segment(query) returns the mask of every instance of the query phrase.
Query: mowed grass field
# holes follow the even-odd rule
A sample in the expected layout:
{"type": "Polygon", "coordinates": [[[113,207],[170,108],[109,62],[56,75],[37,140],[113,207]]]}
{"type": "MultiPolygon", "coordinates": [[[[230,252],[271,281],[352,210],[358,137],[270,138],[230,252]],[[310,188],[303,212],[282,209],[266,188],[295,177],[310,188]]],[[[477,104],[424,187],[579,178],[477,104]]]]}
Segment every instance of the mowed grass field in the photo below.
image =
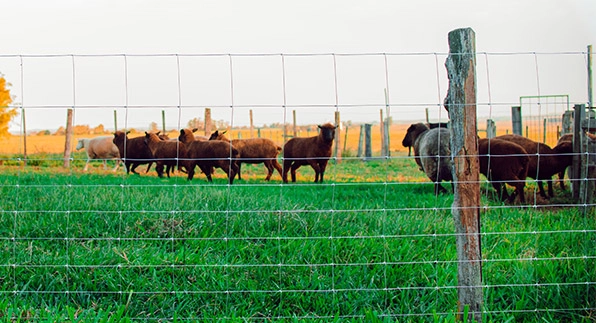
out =
{"type": "MultiPolygon", "coordinates": [[[[14,159],[0,167],[0,320],[5,322],[24,321],[118,322],[123,321],[332,321],[451,322],[457,318],[457,261],[454,224],[451,213],[452,195],[434,196],[432,185],[403,151],[390,158],[365,162],[350,158],[328,165],[325,184],[313,184],[314,173],[307,167],[301,167],[297,184],[282,184],[277,172],[271,182],[264,182],[264,166],[243,166],[243,180],[227,186],[225,176],[219,169],[211,185],[201,173],[190,182],[178,174],[169,179],[158,179],[154,173],[133,175],[103,170],[97,161],[88,173],[81,172],[85,159],[83,152],[74,153],[71,169],[61,169],[61,154],[44,153],[30,155],[29,166],[13,165],[14,159]]],[[[481,218],[485,322],[593,322],[596,315],[596,214],[570,202],[570,192],[557,190],[556,198],[541,205],[503,205],[493,198],[487,184],[483,182],[481,218]]],[[[536,195],[535,186],[530,181],[526,189],[528,196],[536,195]]]]}

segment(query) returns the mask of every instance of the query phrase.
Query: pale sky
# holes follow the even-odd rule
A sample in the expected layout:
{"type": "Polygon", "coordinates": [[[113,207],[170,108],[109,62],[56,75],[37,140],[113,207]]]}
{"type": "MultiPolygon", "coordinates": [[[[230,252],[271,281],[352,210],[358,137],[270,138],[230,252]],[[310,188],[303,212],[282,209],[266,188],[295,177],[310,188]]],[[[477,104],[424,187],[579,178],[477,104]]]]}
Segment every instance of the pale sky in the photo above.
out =
{"type": "MultiPolygon", "coordinates": [[[[430,108],[431,120],[447,118],[440,106],[447,89],[445,58],[448,51],[447,34],[456,28],[471,27],[476,32],[479,114],[503,115],[523,96],[568,94],[572,104],[587,102],[586,46],[596,44],[596,0],[556,1],[552,0],[448,1],[441,0],[393,1],[278,1],[74,1],[1,1],[3,27],[0,31],[0,71],[10,84],[16,102],[27,107],[27,129],[55,129],[65,123],[65,108],[75,106],[75,123],[113,127],[113,111],[117,110],[119,127],[147,127],[151,121],[161,124],[161,111],[165,110],[168,127],[176,128],[195,116],[203,118],[204,107],[212,107],[214,117],[240,125],[248,124],[248,110],[253,109],[255,126],[277,122],[291,122],[291,110],[297,110],[298,124],[321,123],[331,120],[337,108],[342,114],[342,119],[357,122],[377,121],[385,100],[384,91],[387,87],[393,120],[423,118],[425,107],[430,108]],[[366,53],[378,55],[344,55],[366,53]]],[[[18,133],[22,125],[15,119],[10,130],[18,133]]]]}

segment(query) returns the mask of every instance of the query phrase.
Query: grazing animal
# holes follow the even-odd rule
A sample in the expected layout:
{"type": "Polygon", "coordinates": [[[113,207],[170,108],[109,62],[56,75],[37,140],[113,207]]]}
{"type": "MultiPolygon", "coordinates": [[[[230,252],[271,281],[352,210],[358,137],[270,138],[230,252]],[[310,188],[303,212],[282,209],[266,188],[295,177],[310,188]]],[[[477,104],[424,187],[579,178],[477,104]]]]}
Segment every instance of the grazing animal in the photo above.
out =
{"type": "MultiPolygon", "coordinates": [[[[449,123],[447,122],[441,122],[437,123],[427,123],[426,125],[429,129],[442,128],[448,128],[449,123]]],[[[405,145],[403,146],[408,148],[408,156],[411,156],[411,152],[412,146],[405,146],[405,145]]],[[[403,145],[403,142],[402,143],[403,145]]]]}
{"type": "Polygon", "coordinates": [[[497,192],[502,201],[508,200],[511,204],[517,195],[519,195],[521,203],[525,203],[524,187],[528,169],[529,158],[525,149],[516,143],[504,140],[483,138],[478,140],[478,148],[480,171],[491,183],[497,192]],[[509,196],[505,187],[505,183],[515,187],[513,194],[509,196]]]}
{"type": "Polygon", "coordinates": [[[104,136],[100,137],[97,137],[90,139],[85,138],[79,139],[76,148],[78,150],[85,148],[88,159],[84,167],[84,171],[87,171],[90,161],[94,159],[103,159],[103,164],[105,170],[107,167],[106,159],[112,159],[116,160],[116,165],[113,171],[117,170],[120,164],[119,160],[120,156],[118,149],[112,141],[112,137],[108,136],[104,136]]]}
{"type": "Polygon", "coordinates": [[[432,129],[422,123],[419,123],[410,125],[402,142],[403,147],[414,147],[415,161],[421,169],[435,185],[435,194],[448,192],[439,184],[443,181],[452,181],[452,166],[450,146],[450,134],[449,130],[441,127],[432,129]]]}
{"type": "Polygon", "coordinates": [[[326,123],[317,127],[320,129],[318,136],[302,138],[298,137],[288,140],[284,146],[283,151],[284,155],[283,162],[283,171],[282,178],[284,183],[288,183],[287,174],[291,169],[291,176],[292,182],[296,182],[296,170],[303,165],[309,165],[315,170],[315,183],[319,182],[322,183],[324,179],[324,175],[328,161],[332,153],[332,146],[335,136],[335,132],[336,126],[326,123]]]}
{"type": "Polygon", "coordinates": [[[430,129],[439,128],[448,128],[449,124],[448,122],[441,122],[437,123],[429,123],[427,124],[430,129]]]}
{"type": "Polygon", "coordinates": [[[282,168],[277,160],[277,156],[282,149],[281,147],[275,144],[272,140],[265,138],[234,139],[230,141],[225,135],[225,132],[221,133],[216,130],[210,137],[209,140],[220,140],[229,142],[239,151],[238,170],[238,179],[241,180],[241,163],[258,164],[263,163],[267,169],[268,173],[265,180],[269,181],[273,173],[273,170],[276,169],[281,177],[282,173],[282,168]]]}
{"type": "Polygon", "coordinates": [[[151,152],[156,164],[156,170],[159,177],[163,178],[164,165],[167,166],[166,171],[167,177],[170,178],[170,171],[177,165],[179,171],[182,166],[186,166],[187,162],[187,153],[186,146],[182,143],[178,141],[164,140],[159,137],[158,134],[145,132],[145,137],[144,141],[151,152]]]}
{"type": "Polygon", "coordinates": [[[540,195],[544,198],[548,198],[544,190],[542,181],[545,180],[547,181],[549,197],[553,197],[554,193],[552,183],[552,176],[559,173],[567,168],[572,162],[572,156],[573,150],[571,142],[565,141],[552,148],[545,144],[537,142],[519,135],[509,134],[496,137],[495,138],[517,143],[525,149],[530,159],[528,165],[528,171],[527,176],[536,180],[538,185],[540,195]]]}
{"type": "Polygon", "coordinates": [[[132,138],[128,138],[128,132],[116,131],[114,134],[113,142],[118,148],[121,157],[125,165],[127,173],[131,172],[135,174],[139,174],[135,170],[138,165],[145,164],[149,164],[146,171],[148,172],[153,161],[153,155],[144,141],[144,136],[132,138]]]}
{"type": "MultiPolygon", "coordinates": [[[[563,142],[573,142],[573,134],[565,134],[558,139],[557,145],[563,142]]],[[[565,168],[564,170],[558,173],[559,181],[559,185],[562,190],[565,190],[564,178],[566,170],[565,168]]]]}
{"type": "Polygon", "coordinates": [[[212,141],[200,141],[195,139],[191,129],[180,129],[179,141],[186,145],[188,162],[187,165],[188,181],[193,179],[195,166],[198,166],[206,176],[209,182],[212,182],[212,170],[214,167],[221,168],[228,175],[229,183],[232,184],[235,176],[238,171],[238,167],[236,161],[239,156],[239,151],[228,142],[216,140],[212,141]]]}
{"type": "MultiPolygon", "coordinates": [[[[196,135],[194,135],[194,140],[199,141],[206,141],[210,140],[210,137],[206,136],[196,135]]],[[[193,128],[191,129],[186,129],[186,130],[191,132],[194,133],[200,129],[198,128],[193,128]]]]}

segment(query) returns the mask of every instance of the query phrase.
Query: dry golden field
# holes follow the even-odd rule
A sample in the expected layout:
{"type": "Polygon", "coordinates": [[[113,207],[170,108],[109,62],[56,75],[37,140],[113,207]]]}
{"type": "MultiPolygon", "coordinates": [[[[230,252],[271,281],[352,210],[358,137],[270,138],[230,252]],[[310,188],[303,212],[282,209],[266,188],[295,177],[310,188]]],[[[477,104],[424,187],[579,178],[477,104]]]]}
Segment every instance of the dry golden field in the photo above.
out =
{"type": "MultiPolygon", "coordinates": [[[[26,145],[27,147],[27,154],[46,153],[60,153],[64,152],[65,146],[65,136],[61,135],[32,135],[27,137],[26,145]]],[[[357,152],[360,135],[360,126],[351,126],[342,130],[340,134],[340,147],[348,151],[351,156],[355,156],[357,152]]],[[[396,153],[407,153],[407,149],[403,147],[401,143],[406,131],[410,124],[409,123],[393,124],[390,129],[390,151],[396,153]]],[[[24,154],[24,141],[22,137],[13,135],[9,137],[0,139],[0,155],[15,154],[24,154]]],[[[260,130],[260,136],[271,139],[279,145],[283,145],[284,141],[282,129],[273,129],[268,128],[260,130]]],[[[381,135],[379,125],[373,125],[372,130],[372,145],[373,155],[378,155],[381,149],[381,135]]],[[[256,128],[251,135],[248,129],[231,129],[227,134],[229,138],[247,138],[256,137],[258,134],[256,128]]],[[[497,135],[501,135],[507,133],[511,133],[511,125],[510,121],[501,121],[497,123],[497,135]]],[[[77,139],[84,138],[90,138],[99,135],[75,135],[72,144],[73,152],[77,143],[77,139]]],[[[547,144],[552,145],[556,144],[557,137],[555,133],[549,133],[547,139],[547,144]]],[[[316,130],[310,131],[301,131],[296,134],[300,137],[315,136],[316,130]]],[[[531,131],[529,137],[534,140],[541,141],[540,136],[531,131]]],[[[171,130],[168,134],[172,139],[178,136],[178,130],[171,130]]],[[[139,133],[130,133],[129,138],[145,135],[140,131],[139,133]]],[[[478,128],[483,130],[485,123],[479,121],[478,128]]],[[[479,137],[485,137],[486,133],[479,131],[479,137]]],[[[292,135],[292,131],[288,130],[288,135],[292,135]]],[[[313,125],[311,129],[317,129],[313,125]]]]}
{"type": "MultiPolygon", "coordinates": [[[[65,135],[33,135],[26,138],[27,154],[44,153],[60,153],[64,152],[65,146],[65,135]]],[[[24,150],[24,141],[22,136],[12,136],[0,139],[0,154],[23,154],[24,150]]],[[[347,139],[345,148],[354,152],[354,155],[357,152],[360,133],[360,126],[353,126],[347,129],[347,137],[345,127],[342,131],[340,137],[342,149],[344,145],[343,141],[347,139]]],[[[391,125],[390,143],[391,145],[391,151],[400,152],[408,151],[400,144],[409,124],[391,125]]],[[[282,129],[268,129],[260,129],[260,136],[271,139],[279,145],[283,145],[284,141],[282,129]]],[[[233,129],[228,131],[226,135],[230,138],[248,138],[257,136],[256,128],[251,136],[250,130],[246,129],[239,130],[233,129]]],[[[372,141],[373,153],[381,150],[381,140],[380,127],[376,125],[372,127],[372,141]]],[[[75,135],[72,144],[73,152],[79,138],[91,138],[101,135],[75,135]]],[[[296,135],[305,137],[316,135],[316,130],[310,131],[301,131],[296,135]]],[[[178,136],[178,130],[172,130],[168,134],[172,139],[178,136]]],[[[143,132],[129,134],[129,138],[145,135],[143,132]]],[[[289,130],[288,135],[293,134],[289,130]]],[[[195,133],[201,135],[204,133],[195,133]]],[[[104,134],[100,136],[110,135],[104,134]]]]}

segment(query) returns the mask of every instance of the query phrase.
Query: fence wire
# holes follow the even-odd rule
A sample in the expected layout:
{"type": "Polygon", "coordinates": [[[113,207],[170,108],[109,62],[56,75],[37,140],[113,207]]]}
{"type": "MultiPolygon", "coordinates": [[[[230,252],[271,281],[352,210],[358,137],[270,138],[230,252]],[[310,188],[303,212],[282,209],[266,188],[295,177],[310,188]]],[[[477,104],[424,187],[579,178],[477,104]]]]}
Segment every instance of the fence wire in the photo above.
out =
{"type": "MultiPolygon", "coordinates": [[[[448,320],[457,317],[457,261],[451,193],[434,195],[434,185],[415,160],[407,151],[402,142],[410,124],[448,122],[448,115],[442,106],[448,82],[443,64],[448,53],[305,53],[299,54],[0,55],[0,70],[12,85],[13,105],[21,114],[21,120],[11,124],[12,137],[2,140],[0,178],[2,194],[0,218],[0,309],[16,318],[43,319],[50,313],[66,318],[67,307],[82,315],[116,315],[119,311],[134,321],[238,319],[252,321],[299,319],[309,320],[386,318],[410,321],[448,320]],[[336,133],[341,154],[330,158],[323,183],[312,183],[315,175],[308,165],[298,168],[298,182],[283,183],[278,172],[266,183],[263,165],[242,165],[243,178],[229,185],[225,173],[216,169],[212,184],[199,172],[191,182],[182,171],[162,180],[142,165],[135,176],[121,169],[114,173],[96,163],[87,173],[81,170],[88,157],[81,150],[71,154],[71,168],[61,168],[66,110],[74,110],[74,123],[112,135],[115,130],[136,130],[129,137],[143,136],[145,131],[161,130],[174,136],[195,122],[205,122],[208,108],[214,121],[211,130],[227,130],[230,138],[266,137],[281,147],[296,133],[298,137],[317,136],[317,125],[342,118],[336,133]],[[362,124],[372,124],[372,156],[360,156],[362,124]],[[383,129],[390,132],[390,155],[380,155],[383,129]],[[380,127],[389,118],[389,128],[380,127]]],[[[482,316],[491,321],[591,321],[596,309],[596,230],[595,205],[574,200],[568,177],[564,188],[555,182],[555,197],[541,198],[535,180],[526,179],[526,203],[502,203],[487,180],[481,176],[481,206],[484,308],[482,316]]],[[[523,111],[529,132],[548,135],[547,144],[554,146],[561,133],[539,120],[559,121],[569,105],[586,103],[586,52],[534,53],[477,53],[478,121],[495,120],[498,135],[512,133],[511,106],[524,105],[521,98],[565,94],[567,107],[559,110],[541,103],[523,111]]],[[[75,133],[76,139],[100,134],[75,133]]],[[[587,176],[577,181],[595,181],[587,176]]]]}

